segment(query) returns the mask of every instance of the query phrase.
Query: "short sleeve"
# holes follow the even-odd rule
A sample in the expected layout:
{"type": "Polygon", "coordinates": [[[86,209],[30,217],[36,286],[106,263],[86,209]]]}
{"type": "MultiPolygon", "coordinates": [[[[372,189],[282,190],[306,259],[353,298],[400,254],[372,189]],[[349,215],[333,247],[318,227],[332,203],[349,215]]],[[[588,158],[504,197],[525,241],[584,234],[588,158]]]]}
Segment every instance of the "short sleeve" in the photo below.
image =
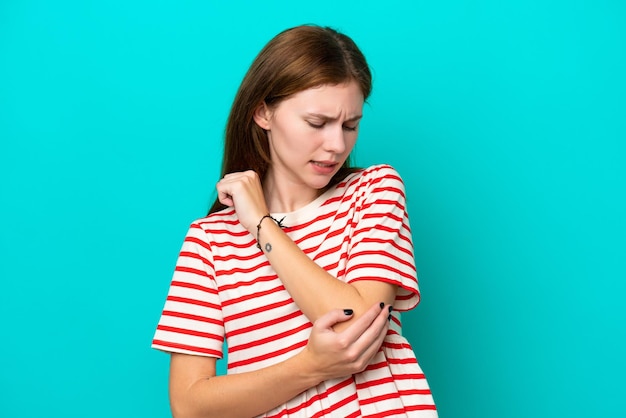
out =
{"type": "Polygon", "coordinates": [[[346,281],[372,280],[388,282],[398,286],[394,309],[404,311],[414,308],[420,301],[411,232],[406,206],[405,189],[402,179],[392,167],[384,165],[372,167],[362,176],[360,188],[357,192],[360,196],[356,214],[356,225],[351,238],[346,271],[346,281]]]}
{"type": "Polygon", "coordinates": [[[165,351],[208,356],[222,358],[222,347],[224,339],[224,329],[221,306],[214,271],[213,259],[210,249],[210,244],[206,233],[199,224],[193,223],[190,227],[186,236],[179,255],[165,304],[152,343],[153,348],[165,351]]]}

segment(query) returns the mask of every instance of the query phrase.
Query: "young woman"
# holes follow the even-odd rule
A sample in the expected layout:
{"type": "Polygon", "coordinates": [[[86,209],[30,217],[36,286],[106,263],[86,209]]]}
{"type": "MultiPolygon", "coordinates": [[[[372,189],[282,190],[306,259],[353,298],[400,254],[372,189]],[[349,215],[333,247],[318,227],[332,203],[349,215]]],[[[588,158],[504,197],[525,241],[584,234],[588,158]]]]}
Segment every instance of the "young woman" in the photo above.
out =
{"type": "Polygon", "coordinates": [[[395,170],[385,164],[357,170],[348,166],[348,157],[356,141],[364,103],[371,90],[371,75],[364,56],[350,38],[329,28],[302,26],[281,32],[264,47],[245,76],[233,104],[227,126],[222,178],[217,184],[217,200],[206,217],[193,222],[184,241],[164,309],[152,345],[171,354],[170,395],[174,417],[414,417],[436,417],[436,412],[430,390],[409,343],[401,336],[398,312],[414,308],[420,300],[403,184],[395,170]],[[216,360],[221,357],[225,337],[228,349],[228,375],[216,376],[216,360]]]}

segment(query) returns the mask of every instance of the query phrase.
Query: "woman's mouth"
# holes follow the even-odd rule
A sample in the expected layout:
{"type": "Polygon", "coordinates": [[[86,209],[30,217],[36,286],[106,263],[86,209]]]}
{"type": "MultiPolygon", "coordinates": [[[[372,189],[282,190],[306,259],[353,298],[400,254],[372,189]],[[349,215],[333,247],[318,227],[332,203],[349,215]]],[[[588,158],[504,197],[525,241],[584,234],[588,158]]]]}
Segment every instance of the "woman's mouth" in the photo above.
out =
{"type": "Polygon", "coordinates": [[[327,175],[333,173],[338,163],[337,162],[325,161],[311,161],[314,171],[318,173],[319,174],[327,175]]]}
{"type": "Polygon", "coordinates": [[[312,163],[320,167],[324,167],[326,168],[333,167],[338,163],[332,162],[326,162],[316,161],[312,161],[312,163]]]}

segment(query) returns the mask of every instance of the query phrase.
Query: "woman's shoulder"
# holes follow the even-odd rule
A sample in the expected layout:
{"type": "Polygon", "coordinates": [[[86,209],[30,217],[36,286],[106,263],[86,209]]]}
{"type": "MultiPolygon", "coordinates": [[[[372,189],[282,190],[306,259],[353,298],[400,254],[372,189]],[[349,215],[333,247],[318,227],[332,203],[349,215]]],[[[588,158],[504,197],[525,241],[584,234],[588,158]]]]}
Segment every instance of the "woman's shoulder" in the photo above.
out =
{"type": "Polygon", "coordinates": [[[372,165],[368,167],[361,170],[362,174],[366,176],[375,177],[395,176],[400,177],[398,171],[392,166],[389,164],[384,163],[380,164],[372,165]]]}
{"type": "Polygon", "coordinates": [[[360,185],[361,187],[366,184],[391,183],[397,182],[398,183],[403,184],[403,180],[397,170],[392,166],[388,164],[376,164],[359,170],[347,176],[343,183],[347,187],[360,185]]]}
{"type": "Polygon", "coordinates": [[[405,192],[404,182],[396,169],[388,164],[376,164],[368,167],[359,169],[346,176],[343,181],[336,185],[333,194],[332,198],[343,202],[365,199],[373,199],[377,196],[385,195],[390,197],[390,193],[404,196],[405,192]]]}
{"type": "Polygon", "coordinates": [[[216,228],[220,228],[239,225],[235,210],[231,207],[227,207],[227,208],[211,213],[203,217],[195,219],[189,227],[203,230],[204,232],[208,232],[216,228]]]}

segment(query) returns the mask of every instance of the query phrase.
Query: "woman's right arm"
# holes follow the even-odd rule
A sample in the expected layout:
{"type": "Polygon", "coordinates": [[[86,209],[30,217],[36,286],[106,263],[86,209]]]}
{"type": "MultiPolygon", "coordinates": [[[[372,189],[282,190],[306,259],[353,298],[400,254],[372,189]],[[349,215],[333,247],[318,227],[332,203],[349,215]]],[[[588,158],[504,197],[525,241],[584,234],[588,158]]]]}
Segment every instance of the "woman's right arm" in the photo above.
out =
{"type": "Polygon", "coordinates": [[[333,326],[352,317],[339,310],[333,310],[319,318],[314,324],[306,347],[296,355],[280,363],[255,371],[238,374],[216,376],[216,358],[172,353],[170,368],[170,399],[173,416],[177,418],[214,417],[249,417],[262,414],[286,402],[306,390],[326,380],[354,374],[364,370],[373,356],[378,352],[388,328],[388,308],[375,305],[342,332],[334,332],[333,326]]]}

